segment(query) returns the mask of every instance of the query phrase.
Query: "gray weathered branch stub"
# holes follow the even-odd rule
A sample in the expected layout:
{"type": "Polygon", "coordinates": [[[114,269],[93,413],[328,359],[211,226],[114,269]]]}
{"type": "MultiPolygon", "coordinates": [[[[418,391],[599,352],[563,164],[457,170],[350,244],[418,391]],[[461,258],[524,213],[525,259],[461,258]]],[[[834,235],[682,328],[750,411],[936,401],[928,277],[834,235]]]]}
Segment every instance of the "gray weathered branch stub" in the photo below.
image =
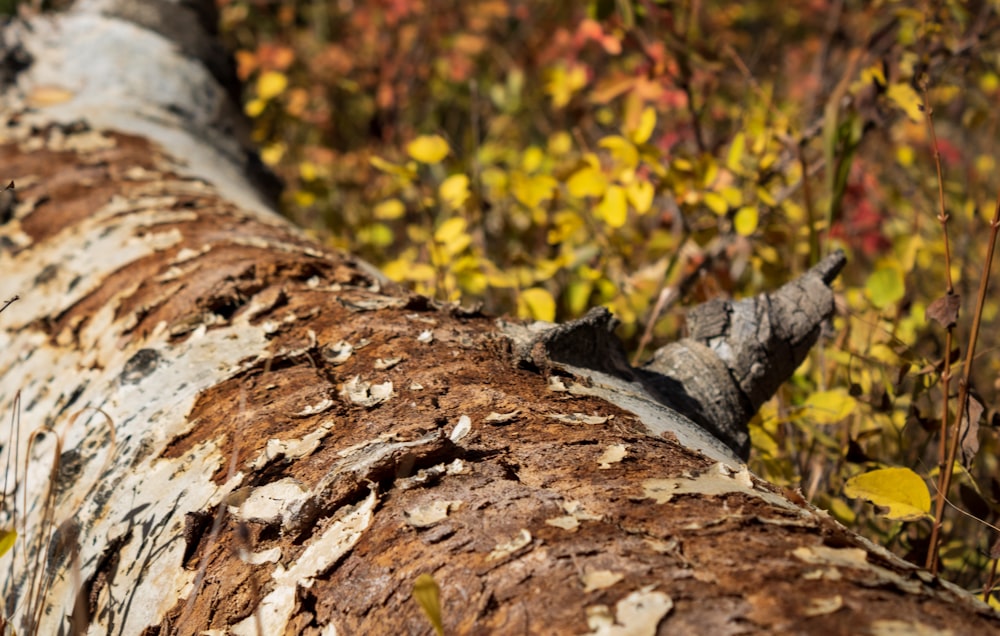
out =
{"type": "Polygon", "coordinates": [[[622,344],[613,333],[618,321],[605,308],[595,308],[581,319],[557,326],[541,322],[526,329],[503,322],[504,331],[514,339],[517,358],[539,365],[545,360],[604,384],[611,390],[664,405],[676,412],[668,429],[677,434],[674,427],[689,428],[693,421],[744,460],[749,456],[750,440],[747,425],[754,414],[794,372],[818,338],[824,324],[834,313],[834,295],[830,286],[847,261],[843,251],[836,251],[798,278],[771,293],[737,301],[716,299],[696,307],[687,314],[689,336],[658,349],[646,364],[635,369],[629,365],[622,344]]]}

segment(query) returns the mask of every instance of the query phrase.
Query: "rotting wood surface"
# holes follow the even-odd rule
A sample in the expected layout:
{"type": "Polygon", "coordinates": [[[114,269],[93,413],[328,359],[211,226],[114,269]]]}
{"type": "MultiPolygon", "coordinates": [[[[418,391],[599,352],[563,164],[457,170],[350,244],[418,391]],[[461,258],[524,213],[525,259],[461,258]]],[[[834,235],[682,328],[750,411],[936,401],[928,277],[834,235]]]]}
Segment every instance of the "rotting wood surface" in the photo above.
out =
{"type": "MultiPolygon", "coordinates": [[[[238,210],[199,181],[177,177],[169,160],[142,139],[76,128],[29,129],[10,124],[0,150],[0,174],[17,182],[17,199],[3,228],[2,266],[11,292],[23,296],[2,315],[3,410],[10,412],[14,390],[22,390],[22,423],[29,428],[50,420],[65,436],[77,459],[61,477],[57,522],[80,541],[49,564],[55,572],[40,633],[55,633],[74,611],[96,633],[431,634],[431,626],[410,595],[416,576],[429,572],[439,584],[446,633],[649,634],[992,632],[1000,622],[983,604],[857,538],[795,495],[760,482],[739,465],[714,462],[670,439],[653,436],[633,413],[570,390],[574,377],[520,368],[492,319],[433,304],[386,284],[352,258],[322,250],[276,219],[238,210]],[[108,471],[97,473],[111,447],[97,407],[111,418],[117,439],[108,471]],[[84,589],[72,584],[75,553],[84,589]]],[[[9,616],[27,598],[26,570],[3,588],[9,616]]]]}

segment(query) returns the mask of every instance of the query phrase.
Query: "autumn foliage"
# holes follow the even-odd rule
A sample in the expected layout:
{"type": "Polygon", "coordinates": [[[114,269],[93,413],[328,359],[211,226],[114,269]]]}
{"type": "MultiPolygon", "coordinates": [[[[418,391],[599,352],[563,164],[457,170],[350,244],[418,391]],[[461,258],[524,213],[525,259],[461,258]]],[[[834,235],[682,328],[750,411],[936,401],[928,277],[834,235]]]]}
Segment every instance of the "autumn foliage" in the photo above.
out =
{"type": "Polygon", "coordinates": [[[637,358],[683,331],[683,307],[715,296],[747,296],[783,283],[835,248],[845,248],[852,262],[839,284],[839,313],[822,345],[753,422],[754,469],[771,480],[796,488],[840,520],[921,564],[926,559],[941,456],[942,404],[954,423],[962,364],[971,364],[969,421],[955,474],[940,552],[944,576],[978,592],[990,585],[1000,498],[994,422],[1000,363],[996,299],[986,296],[975,359],[966,360],[967,339],[983,268],[999,179],[994,146],[998,121],[1000,18],[990,3],[844,2],[817,0],[676,3],[650,0],[531,3],[514,0],[384,0],[310,3],[219,0],[225,32],[247,85],[245,107],[265,161],[286,180],[285,211],[330,244],[350,250],[377,264],[388,276],[430,296],[542,320],[564,320],[604,304],[622,321],[620,333],[637,358]],[[959,312],[948,353],[945,320],[927,308],[948,292],[946,268],[954,283],[948,307],[959,312]]]}

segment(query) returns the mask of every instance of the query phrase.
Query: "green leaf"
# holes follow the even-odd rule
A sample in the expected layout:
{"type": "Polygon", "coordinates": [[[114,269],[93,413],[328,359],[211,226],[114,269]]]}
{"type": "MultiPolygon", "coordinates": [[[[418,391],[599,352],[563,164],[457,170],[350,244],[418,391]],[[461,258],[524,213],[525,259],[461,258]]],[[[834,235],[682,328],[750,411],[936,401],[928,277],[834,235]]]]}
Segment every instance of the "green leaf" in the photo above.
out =
{"type": "Polygon", "coordinates": [[[440,588],[431,574],[425,573],[417,577],[412,590],[412,596],[417,602],[433,627],[438,636],[443,636],[444,633],[440,600],[440,588]]]}
{"type": "Polygon", "coordinates": [[[887,510],[884,515],[887,519],[901,521],[912,521],[930,517],[931,500],[929,491],[923,479],[913,471],[907,468],[886,468],[876,470],[853,477],[844,484],[844,495],[853,498],[861,498],[887,510]]]}
{"type": "Polygon", "coordinates": [[[887,307],[901,300],[905,293],[905,284],[902,271],[897,267],[885,266],[872,273],[866,284],[866,288],[873,305],[880,309],[887,307]]]}

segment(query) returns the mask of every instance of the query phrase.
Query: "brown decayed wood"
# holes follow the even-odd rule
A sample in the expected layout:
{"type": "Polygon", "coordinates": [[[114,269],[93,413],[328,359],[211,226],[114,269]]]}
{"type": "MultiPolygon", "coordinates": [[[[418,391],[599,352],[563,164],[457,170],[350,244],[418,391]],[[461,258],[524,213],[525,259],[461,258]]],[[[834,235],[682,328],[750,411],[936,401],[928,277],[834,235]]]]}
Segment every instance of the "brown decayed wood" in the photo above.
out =
{"type": "MultiPolygon", "coordinates": [[[[114,135],[115,146],[84,162],[72,152],[0,147],[2,174],[31,176],[19,197],[49,199],[20,220],[23,230],[38,242],[117,196],[174,195],[174,210],[194,212],[171,222],[183,239],[110,275],[81,302],[37,325],[65,348],[83,345],[59,334],[78,329],[104,303],[114,303],[124,348],[137,352],[153,337],[182,342],[196,325],[211,329],[249,311],[254,326],[269,324],[269,351],[248,351],[244,369],[201,394],[189,417],[195,426],[171,442],[162,457],[171,459],[213,440],[244,471],[273,439],[293,443],[333,422],[302,457],[268,456],[243,481],[249,489],[290,477],[314,495],[291,523],[237,520],[226,507],[187,511],[186,559],[176,566],[205,572],[192,602],[180,598],[163,623],[146,632],[194,634],[206,629],[222,629],[249,616],[271,588],[273,564],[248,565],[239,554],[279,548],[284,565],[296,560],[316,536],[377,489],[374,520],[349,552],[297,593],[297,611],[286,633],[317,634],[332,621],[343,634],[430,634],[430,624],[410,595],[416,576],[430,572],[440,586],[446,633],[587,634],[587,607],[615,604],[646,585],[669,596],[674,605],[656,625],[659,634],[813,633],[853,634],[882,620],[961,633],[988,633],[1000,628],[998,618],[915,571],[875,553],[822,513],[765,499],[776,490],[759,482],[750,491],[680,494],[659,504],[644,487],[646,480],[691,479],[717,471],[710,461],[668,439],[650,437],[635,416],[597,399],[553,391],[544,374],[517,367],[491,319],[434,305],[378,283],[349,258],[334,252],[281,250],[264,244],[306,245],[296,232],[240,212],[207,194],[184,196],[184,181],[157,169],[156,151],[137,139],[114,135]],[[344,390],[354,377],[370,383],[392,382],[393,397],[368,408],[351,402],[344,390]],[[352,465],[359,443],[424,441],[352,465]],[[447,501],[447,514],[433,522],[414,522],[414,513],[447,501]],[[570,424],[550,416],[579,414],[608,418],[601,424],[570,424]],[[343,340],[356,347],[350,357],[333,362],[328,348],[343,340]],[[625,458],[600,464],[606,450],[617,443],[626,447],[625,458]],[[464,415],[471,421],[471,432],[453,442],[448,438],[464,415]],[[171,265],[184,248],[196,253],[172,276],[171,265]],[[135,165],[147,169],[147,178],[122,178],[135,165]],[[587,578],[600,570],[621,576],[616,580],[587,578]],[[488,423],[489,415],[515,413],[507,422],[488,423]],[[502,547],[519,536],[531,538],[513,550],[502,547]]],[[[110,556],[86,575],[84,598],[92,599],[118,566],[110,556]]],[[[228,479],[225,463],[211,477],[220,485],[228,479]]]]}

